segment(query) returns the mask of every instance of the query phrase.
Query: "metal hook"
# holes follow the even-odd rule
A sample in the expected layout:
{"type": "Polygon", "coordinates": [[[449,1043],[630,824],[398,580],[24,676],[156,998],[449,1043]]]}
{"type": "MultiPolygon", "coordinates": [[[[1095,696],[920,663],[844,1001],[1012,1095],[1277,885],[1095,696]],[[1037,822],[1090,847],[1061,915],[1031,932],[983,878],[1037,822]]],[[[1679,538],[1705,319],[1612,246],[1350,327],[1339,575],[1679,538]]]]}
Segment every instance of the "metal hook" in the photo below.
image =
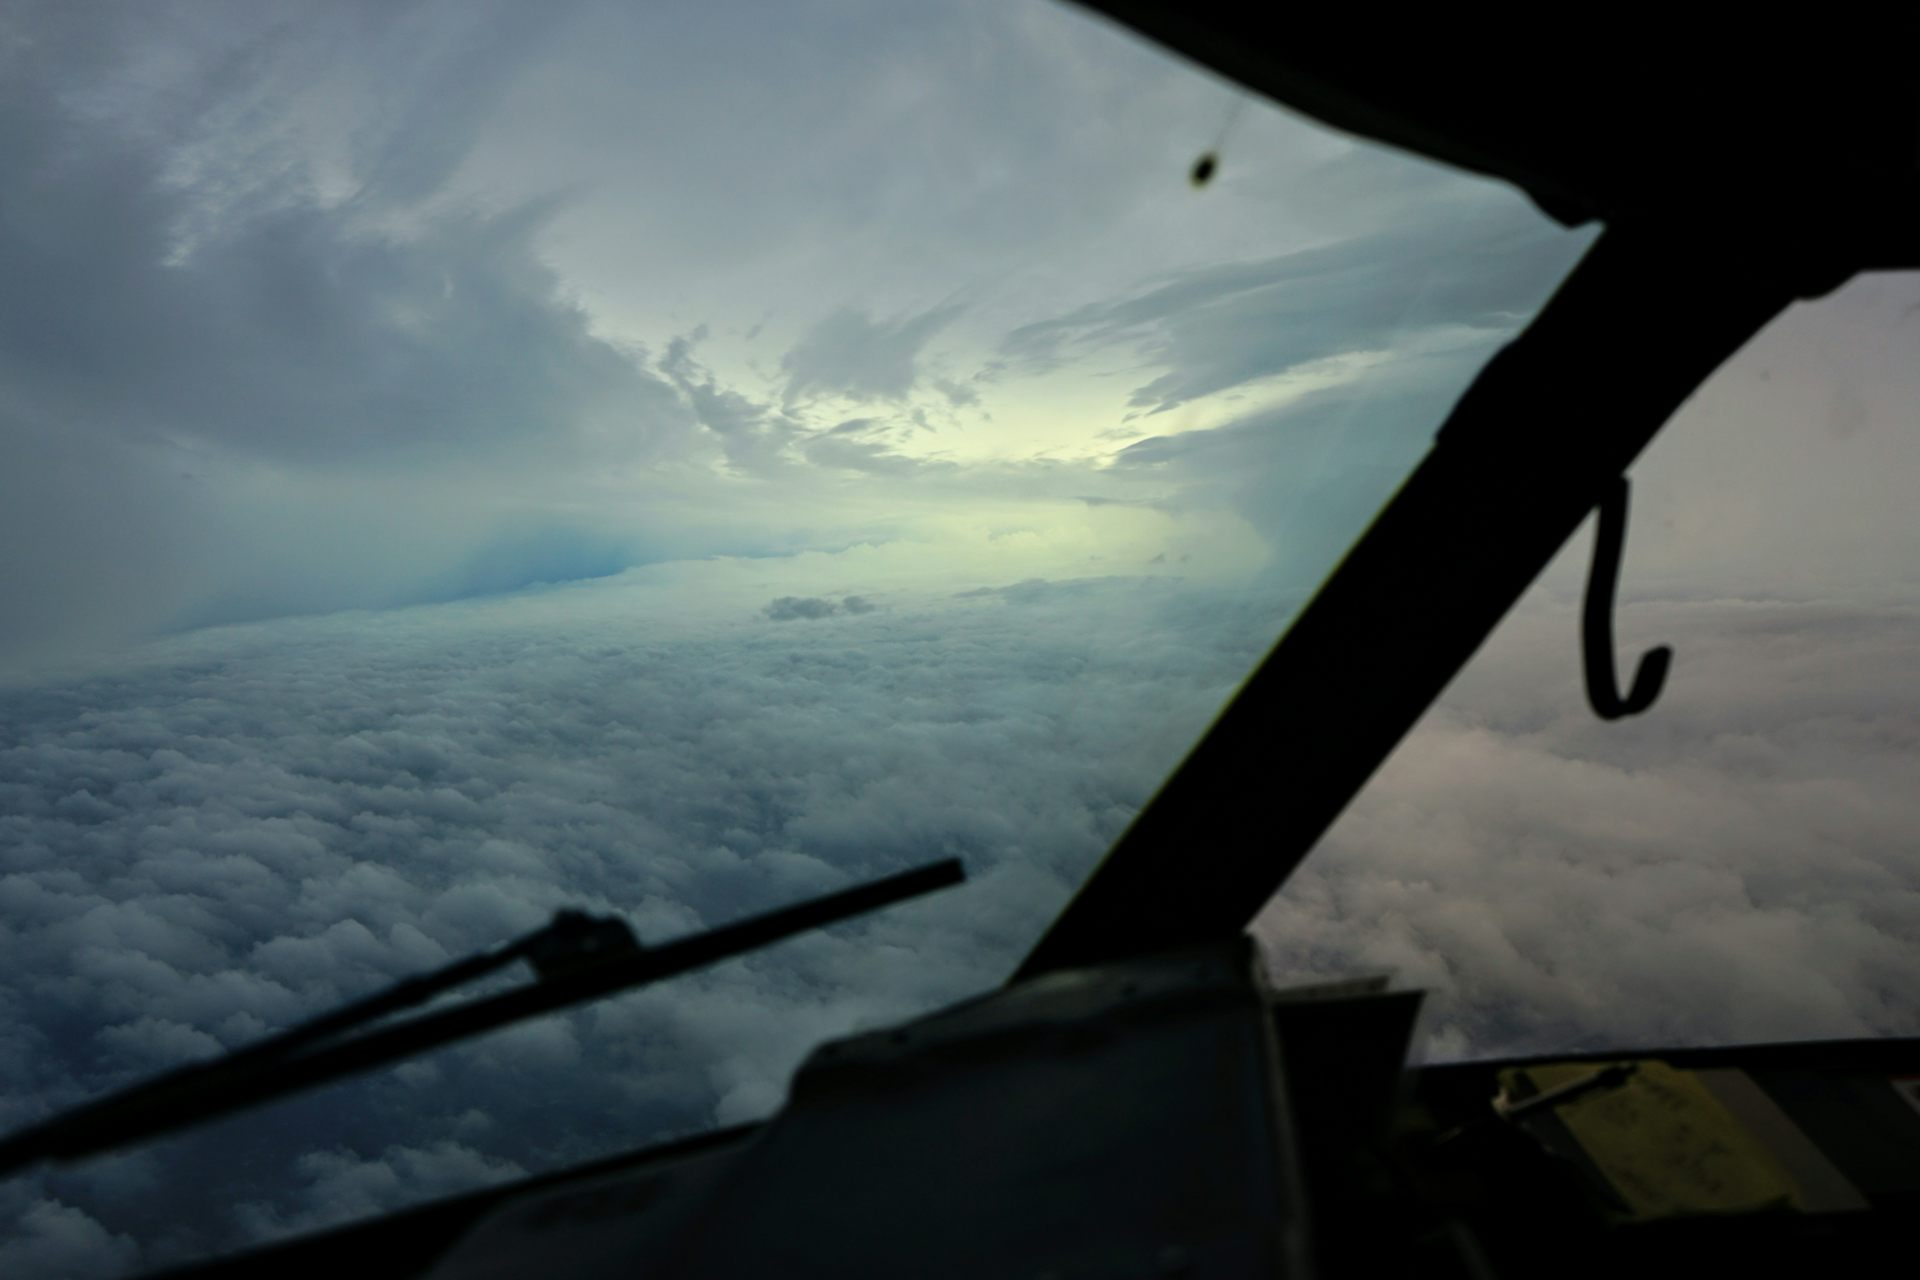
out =
{"type": "Polygon", "coordinates": [[[1671,663],[1672,649],[1663,645],[1647,651],[1639,661],[1630,690],[1623,698],[1616,683],[1612,621],[1615,594],[1625,534],[1631,485],[1623,475],[1600,501],[1593,560],[1585,598],[1583,633],[1585,684],[1593,711],[1605,721],[1645,712],[1659,696],[1671,663]]]}

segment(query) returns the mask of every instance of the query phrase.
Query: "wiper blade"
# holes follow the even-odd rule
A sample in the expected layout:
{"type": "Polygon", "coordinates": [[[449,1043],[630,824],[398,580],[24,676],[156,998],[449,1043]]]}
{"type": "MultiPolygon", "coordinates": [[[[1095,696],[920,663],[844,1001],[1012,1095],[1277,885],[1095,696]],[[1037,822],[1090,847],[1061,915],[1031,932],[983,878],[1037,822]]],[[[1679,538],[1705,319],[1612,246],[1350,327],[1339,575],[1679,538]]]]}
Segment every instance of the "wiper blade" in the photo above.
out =
{"type": "Polygon", "coordinates": [[[642,947],[622,923],[563,910],[550,925],[514,942],[402,983],[207,1063],[191,1065],[55,1117],[0,1142],[0,1176],[42,1160],[70,1160],[93,1155],[441,1047],[479,1034],[731,958],[791,936],[964,881],[960,861],[949,859],[653,947],[642,947]],[[539,979],[529,985],[340,1041],[345,1033],[524,958],[534,964],[539,979]]]}

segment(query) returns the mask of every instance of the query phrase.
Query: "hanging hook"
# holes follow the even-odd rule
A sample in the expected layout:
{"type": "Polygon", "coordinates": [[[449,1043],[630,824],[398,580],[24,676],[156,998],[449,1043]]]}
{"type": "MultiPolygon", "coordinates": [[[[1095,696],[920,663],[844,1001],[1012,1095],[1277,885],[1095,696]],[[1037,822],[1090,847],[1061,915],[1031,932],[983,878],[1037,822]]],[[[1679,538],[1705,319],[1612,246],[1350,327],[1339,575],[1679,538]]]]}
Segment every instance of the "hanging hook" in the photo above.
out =
{"type": "Polygon", "coordinates": [[[1585,598],[1583,633],[1585,684],[1591,706],[1600,719],[1614,720],[1646,711],[1660,695],[1673,652],[1669,646],[1657,646],[1642,655],[1627,695],[1621,697],[1616,681],[1612,619],[1630,495],[1630,484],[1623,475],[1600,501],[1593,560],[1585,598]]]}

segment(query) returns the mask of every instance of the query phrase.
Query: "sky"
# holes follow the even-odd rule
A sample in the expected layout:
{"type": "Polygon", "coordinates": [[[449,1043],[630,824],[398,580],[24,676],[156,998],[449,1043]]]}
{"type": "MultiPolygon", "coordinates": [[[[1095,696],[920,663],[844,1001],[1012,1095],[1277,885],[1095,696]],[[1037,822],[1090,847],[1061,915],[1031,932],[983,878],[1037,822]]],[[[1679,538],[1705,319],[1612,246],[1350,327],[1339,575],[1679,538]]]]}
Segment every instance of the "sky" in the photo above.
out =
{"type": "MultiPolygon", "coordinates": [[[[0,1273],[121,1276],[769,1112],[813,1044],[979,993],[1002,979],[1415,462],[1473,371],[1535,312],[1593,237],[1549,222],[1517,192],[1327,132],[1059,4],[658,4],[564,4],[11,4],[0,18],[0,885],[0,1128],[11,1128],[536,926],[561,905],[618,913],[657,940],[947,855],[966,859],[968,886],[675,982],[116,1156],[0,1182],[0,1273]],[[1186,171],[1218,144],[1219,176],[1195,191],[1186,171]]],[[[1621,650],[1674,645],[1668,692],[1647,716],[1601,725],[1579,691],[1578,610],[1589,533],[1577,536],[1254,926],[1281,981],[1382,971],[1430,993],[1425,1056],[1920,1032],[1916,614],[1920,286],[1890,275],[1792,309],[1698,393],[1637,466],[1618,626],[1621,650]]]]}

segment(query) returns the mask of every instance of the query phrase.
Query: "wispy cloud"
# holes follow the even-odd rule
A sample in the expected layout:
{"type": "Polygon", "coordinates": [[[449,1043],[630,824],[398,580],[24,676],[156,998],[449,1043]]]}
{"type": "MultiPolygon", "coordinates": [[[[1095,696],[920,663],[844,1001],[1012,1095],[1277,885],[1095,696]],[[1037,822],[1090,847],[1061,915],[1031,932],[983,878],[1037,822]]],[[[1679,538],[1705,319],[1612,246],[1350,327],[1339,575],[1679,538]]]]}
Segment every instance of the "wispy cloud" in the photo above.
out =
{"type": "Polygon", "coordinates": [[[1338,357],[1417,350],[1438,335],[1456,330],[1480,348],[1518,329],[1576,258],[1585,239],[1556,232],[1532,215],[1489,198],[1481,208],[1450,209],[1445,216],[1264,260],[1215,265],[1184,271],[1117,298],[1097,302],[1015,329],[1002,344],[1002,357],[1015,369],[1040,370],[1103,348],[1130,350],[1162,372],[1132,390],[1131,404],[1154,414],[1338,357]]]}

